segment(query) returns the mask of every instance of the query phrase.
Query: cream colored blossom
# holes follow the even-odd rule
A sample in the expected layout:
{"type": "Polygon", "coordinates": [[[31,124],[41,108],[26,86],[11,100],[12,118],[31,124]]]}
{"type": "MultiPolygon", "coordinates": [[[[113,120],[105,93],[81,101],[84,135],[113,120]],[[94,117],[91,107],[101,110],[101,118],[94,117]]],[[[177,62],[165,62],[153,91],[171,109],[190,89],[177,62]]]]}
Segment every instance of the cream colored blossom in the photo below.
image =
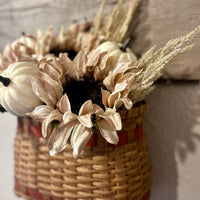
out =
{"type": "Polygon", "coordinates": [[[69,113],[65,113],[63,117],[64,122],[67,123],[74,122],[75,125],[71,136],[71,143],[73,150],[73,155],[76,159],[77,158],[82,150],[85,146],[92,135],[92,132],[93,122],[97,123],[99,131],[103,138],[108,142],[112,144],[117,144],[119,139],[116,131],[121,130],[122,126],[120,114],[111,109],[106,109],[105,111],[100,107],[98,105],[94,104],[93,105],[91,101],[86,101],[88,102],[84,103],[80,110],[79,115],[80,116],[74,116],[74,114],[69,113]],[[93,119],[90,118],[93,117],[93,119]],[[76,125],[75,123],[76,120],[76,125]]]}
{"type": "Polygon", "coordinates": [[[28,114],[33,119],[42,121],[42,133],[44,137],[50,136],[48,143],[49,149],[52,156],[62,151],[68,146],[69,139],[71,135],[71,143],[73,150],[73,157],[77,158],[93,134],[92,127],[93,129],[93,122],[96,122],[98,126],[100,132],[107,142],[114,144],[117,144],[119,139],[116,131],[121,130],[122,126],[120,115],[112,109],[108,109],[104,110],[96,104],[92,104],[91,100],[86,101],[81,107],[78,115],[71,112],[71,108],[69,100],[66,93],[60,99],[57,104],[57,109],[53,109],[53,107],[47,105],[43,105],[36,108],[33,112],[28,114]],[[50,125],[54,120],[59,122],[58,126],[55,127],[53,132],[50,125]]]}
{"type": "Polygon", "coordinates": [[[20,38],[12,43],[7,45],[3,52],[0,55],[0,72],[7,68],[8,65],[14,62],[25,61],[32,59],[41,60],[46,55],[55,50],[61,52],[73,51],[78,52],[84,48],[88,52],[93,49],[97,47],[103,40],[104,42],[104,37],[90,31],[90,28],[92,25],[91,21],[83,24],[74,23],[65,31],[63,27],[61,29],[58,34],[54,36],[52,33],[52,29],[51,25],[46,31],[38,30],[36,35],[25,34],[20,38]]]}
{"type": "Polygon", "coordinates": [[[57,108],[59,109],[55,109],[56,106],[62,96],[62,92],[63,90],[62,85],[58,82],[54,80],[48,75],[44,73],[41,72],[39,77],[37,78],[33,78],[32,81],[32,87],[34,92],[45,104],[35,108],[32,113],[28,113],[26,114],[34,119],[34,120],[43,122],[42,125],[42,133],[45,138],[51,132],[51,128],[49,128],[49,124],[54,120],[61,121],[62,117],[62,111],[60,107],[57,108]]]}
{"type": "MultiPolygon", "coordinates": [[[[77,115],[71,112],[71,108],[69,100],[67,96],[67,94],[64,94],[60,101],[60,104],[65,105],[65,107],[62,120],[63,120],[53,131],[49,139],[48,146],[49,146],[50,154],[52,156],[60,152],[66,148],[68,144],[68,140],[72,133],[72,131],[77,124],[81,124],[84,133],[87,130],[91,130],[92,126],[93,126],[91,118],[93,113],[92,102],[89,100],[82,105],[80,109],[79,114],[77,115]]],[[[86,133],[89,134],[90,132],[90,138],[92,135],[92,131],[86,133]]],[[[86,138],[81,138],[84,140],[89,137],[84,137],[86,138]]]]}
{"type": "Polygon", "coordinates": [[[23,55],[21,52],[20,47],[21,49],[21,44],[19,42],[15,42],[11,45],[7,44],[4,50],[0,55],[0,73],[1,73],[11,64],[17,62],[28,61],[26,62],[30,61],[33,61],[34,59],[27,55],[23,55]]]}
{"type": "Polygon", "coordinates": [[[118,64],[114,69],[114,70],[110,72],[108,76],[105,78],[103,82],[106,87],[109,90],[103,90],[102,88],[102,96],[104,104],[106,107],[113,108],[116,110],[122,106],[124,103],[125,108],[127,109],[131,109],[133,104],[131,100],[131,99],[128,98],[129,93],[139,84],[136,82],[138,75],[142,73],[142,70],[139,69],[134,67],[130,67],[130,62],[126,62],[124,63],[118,63],[118,64]]]}
{"type": "MultiPolygon", "coordinates": [[[[93,114],[95,114],[95,116],[93,120],[93,122],[97,123],[99,131],[103,138],[108,142],[112,144],[117,144],[119,140],[119,138],[116,132],[122,129],[121,117],[120,117],[119,113],[118,113],[111,109],[106,109],[106,111],[105,112],[102,108],[95,104],[93,104],[93,114]]],[[[71,136],[71,143],[73,150],[73,154],[74,158],[77,158],[91,137],[92,135],[92,126],[91,128],[87,127],[81,123],[79,123],[75,125],[75,126],[71,136]]]]}

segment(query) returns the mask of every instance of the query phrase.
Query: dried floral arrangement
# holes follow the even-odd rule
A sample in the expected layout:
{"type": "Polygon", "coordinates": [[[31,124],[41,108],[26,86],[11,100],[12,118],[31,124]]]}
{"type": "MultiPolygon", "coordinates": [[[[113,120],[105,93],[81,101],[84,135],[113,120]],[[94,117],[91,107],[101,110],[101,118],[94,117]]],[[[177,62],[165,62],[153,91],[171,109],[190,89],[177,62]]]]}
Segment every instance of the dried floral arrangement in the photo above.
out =
{"type": "Polygon", "coordinates": [[[144,99],[144,97],[154,89],[154,82],[162,76],[164,66],[170,61],[193,46],[187,43],[200,31],[200,27],[184,36],[169,41],[164,47],[157,50],[155,46],[150,49],[138,60],[128,47],[128,40],[122,44],[128,37],[128,29],[134,13],[140,2],[139,0],[130,0],[125,8],[122,0],[119,0],[116,6],[108,18],[104,19],[104,12],[106,1],[103,0],[100,10],[93,22],[80,25],[77,23],[72,24],[67,31],[62,28],[58,34],[53,36],[51,27],[46,31],[39,30],[36,35],[23,35],[21,38],[6,46],[0,57],[0,103],[3,109],[17,116],[30,117],[34,120],[42,123],[42,131],[43,137],[48,138],[48,145],[50,153],[52,156],[66,149],[70,141],[73,151],[73,155],[76,159],[94,133],[100,134],[108,143],[117,144],[119,139],[117,133],[122,128],[122,124],[119,110],[124,109],[130,110],[134,104],[144,99]]]}

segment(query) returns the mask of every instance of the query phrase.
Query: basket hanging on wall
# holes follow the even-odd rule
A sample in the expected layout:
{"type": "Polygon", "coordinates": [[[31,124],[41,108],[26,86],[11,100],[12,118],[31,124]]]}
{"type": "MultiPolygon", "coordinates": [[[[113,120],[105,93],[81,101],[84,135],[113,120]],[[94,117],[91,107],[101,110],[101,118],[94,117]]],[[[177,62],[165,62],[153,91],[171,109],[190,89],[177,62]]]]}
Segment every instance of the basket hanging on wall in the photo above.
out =
{"type": "Polygon", "coordinates": [[[18,118],[18,130],[15,142],[15,193],[19,196],[29,199],[53,199],[57,200],[66,199],[72,200],[79,199],[123,199],[146,200],[150,189],[150,166],[143,127],[144,125],[144,112],[146,107],[146,103],[142,103],[128,111],[120,111],[122,119],[123,126],[122,130],[118,132],[119,137],[119,141],[117,145],[113,145],[105,142],[97,133],[90,139],[80,157],[77,159],[72,158],[72,149],[71,147],[57,155],[50,157],[47,146],[47,140],[42,137],[40,125],[31,120],[22,118],[18,118]]]}
{"type": "Polygon", "coordinates": [[[72,24],[66,31],[62,28],[58,34],[52,35],[52,26],[46,31],[39,30],[36,35],[24,35],[19,39],[6,46],[0,57],[0,97],[1,111],[7,111],[18,116],[18,126],[14,149],[15,159],[15,194],[28,200],[79,200],[83,199],[92,200],[108,199],[129,200],[148,200],[150,195],[150,163],[147,150],[144,129],[144,112],[146,108],[146,104],[143,100],[146,95],[154,89],[154,82],[162,75],[164,67],[171,60],[192,47],[187,44],[192,38],[196,34],[200,31],[200,27],[184,36],[170,41],[162,48],[156,51],[154,46],[138,59],[128,47],[131,41],[129,27],[140,0],[130,0],[125,3],[119,0],[110,15],[105,20],[104,11],[107,1],[103,0],[100,10],[93,22],[87,22],[81,25],[77,23],[72,24]]]}

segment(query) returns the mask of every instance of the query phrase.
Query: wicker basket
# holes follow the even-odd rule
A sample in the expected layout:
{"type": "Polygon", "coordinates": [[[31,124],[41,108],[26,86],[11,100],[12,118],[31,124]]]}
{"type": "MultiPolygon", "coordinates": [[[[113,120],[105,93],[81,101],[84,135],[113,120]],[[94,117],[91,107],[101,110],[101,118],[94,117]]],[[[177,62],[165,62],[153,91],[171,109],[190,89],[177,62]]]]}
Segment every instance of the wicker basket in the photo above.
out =
{"type": "Polygon", "coordinates": [[[89,141],[85,149],[77,160],[73,159],[72,154],[72,150],[70,147],[63,152],[53,157],[49,156],[46,139],[41,137],[41,126],[27,118],[18,118],[18,130],[15,141],[15,193],[19,196],[31,200],[80,200],[84,199],[91,200],[109,200],[113,199],[120,200],[148,200],[150,187],[150,165],[143,128],[144,120],[143,115],[146,107],[146,103],[142,103],[128,111],[120,111],[123,123],[123,130],[118,133],[120,139],[118,145],[112,145],[107,143],[97,134],[89,141]]]}

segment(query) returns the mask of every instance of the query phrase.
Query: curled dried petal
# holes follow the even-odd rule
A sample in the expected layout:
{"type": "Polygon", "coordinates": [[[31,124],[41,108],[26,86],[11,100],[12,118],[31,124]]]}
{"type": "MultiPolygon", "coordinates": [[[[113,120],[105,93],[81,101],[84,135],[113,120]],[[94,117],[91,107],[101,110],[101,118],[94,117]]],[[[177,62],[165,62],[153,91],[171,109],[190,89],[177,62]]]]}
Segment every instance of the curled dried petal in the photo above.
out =
{"type": "Polygon", "coordinates": [[[68,112],[66,111],[71,111],[71,107],[69,99],[67,95],[68,94],[64,94],[60,99],[57,104],[58,109],[63,113],[68,112]]]}
{"type": "Polygon", "coordinates": [[[88,55],[87,58],[88,58],[87,62],[87,66],[96,66],[98,64],[100,56],[100,52],[96,50],[92,50],[88,55]]]}
{"type": "Polygon", "coordinates": [[[93,107],[92,101],[90,100],[89,100],[85,102],[81,107],[79,111],[79,116],[80,116],[92,113],[94,112],[93,107]]]}
{"type": "Polygon", "coordinates": [[[54,80],[49,76],[47,74],[41,73],[41,78],[33,78],[31,81],[33,90],[36,95],[45,103],[50,106],[54,107],[59,99],[61,98],[62,94],[62,87],[59,83],[54,80]]]}
{"type": "Polygon", "coordinates": [[[47,118],[47,117],[54,109],[53,107],[45,105],[39,105],[41,106],[37,106],[32,112],[25,114],[28,116],[32,118],[33,120],[42,122],[43,121],[47,118]]]}
{"type": "Polygon", "coordinates": [[[97,115],[103,114],[104,112],[104,111],[101,107],[96,104],[93,104],[94,113],[97,115]]]}
{"type": "Polygon", "coordinates": [[[122,124],[120,114],[118,113],[112,109],[108,108],[104,113],[105,114],[99,115],[99,116],[104,119],[116,130],[121,130],[122,128],[122,124]]]}
{"type": "Polygon", "coordinates": [[[97,121],[98,126],[101,134],[104,139],[108,142],[112,144],[117,144],[119,140],[119,138],[115,129],[115,128],[112,127],[106,120],[102,119],[99,121],[97,121]]]}
{"type": "Polygon", "coordinates": [[[108,101],[109,95],[110,97],[110,92],[106,90],[105,91],[102,87],[101,89],[102,99],[102,101],[105,107],[109,107],[108,101]]]}
{"type": "Polygon", "coordinates": [[[92,113],[88,114],[82,115],[78,117],[79,122],[84,126],[88,128],[92,128],[93,125],[91,117],[92,117],[92,113]]]}
{"type": "Polygon", "coordinates": [[[43,137],[47,137],[51,131],[51,127],[48,126],[52,123],[50,122],[53,122],[54,120],[58,121],[62,121],[62,113],[58,112],[60,111],[56,109],[57,110],[53,110],[43,122],[42,125],[42,133],[43,137]]]}
{"type": "Polygon", "coordinates": [[[56,101],[55,96],[54,98],[54,93],[52,93],[52,90],[48,90],[51,88],[47,88],[47,86],[45,82],[45,81],[42,80],[37,78],[33,78],[31,81],[34,93],[45,103],[49,106],[53,107],[55,105],[56,101]]]}
{"type": "Polygon", "coordinates": [[[71,111],[66,111],[68,112],[65,112],[63,116],[63,120],[64,124],[68,124],[68,123],[72,122],[76,123],[78,121],[77,118],[78,116],[77,115],[72,113],[71,111]]]}
{"type": "Polygon", "coordinates": [[[119,92],[115,92],[117,93],[113,93],[109,96],[108,100],[108,104],[110,108],[112,108],[116,100],[120,99],[121,97],[121,93],[119,92]]]}
{"type": "Polygon", "coordinates": [[[77,55],[74,60],[74,61],[76,64],[78,68],[79,76],[82,77],[83,77],[86,71],[87,56],[85,51],[83,50],[81,50],[77,55]]]}
{"type": "Polygon", "coordinates": [[[92,129],[86,127],[81,124],[77,124],[79,125],[76,125],[71,136],[71,143],[73,150],[73,156],[74,158],[78,158],[79,155],[89,140],[92,136],[92,129]]]}
{"type": "Polygon", "coordinates": [[[121,107],[122,104],[124,104],[125,108],[128,110],[132,108],[133,104],[133,103],[129,98],[125,97],[123,98],[121,98],[115,101],[114,108],[115,109],[117,110],[120,106],[121,107]]]}
{"type": "Polygon", "coordinates": [[[48,144],[49,152],[51,156],[53,156],[58,153],[59,153],[64,150],[67,146],[69,137],[70,137],[72,130],[75,127],[70,123],[69,123],[66,125],[60,123],[53,131],[49,139],[48,144]]]}
{"type": "Polygon", "coordinates": [[[124,62],[126,63],[122,62],[124,63],[118,63],[117,65],[109,74],[103,81],[104,84],[109,91],[113,92],[114,90],[115,85],[117,81],[126,71],[130,69],[130,62],[124,62]]]}
{"type": "Polygon", "coordinates": [[[55,96],[57,102],[62,96],[63,94],[63,88],[60,82],[58,81],[56,81],[53,79],[47,74],[41,72],[39,75],[41,80],[44,80],[48,88],[49,87],[48,91],[49,90],[51,89],[54,93],[54,97],[55,96]]]}
{"type": "Polygon", "coordinates": [[[74,80],[79,80],[79,73],[78,68],[75,63],[68,58],[67,54],[63,54],[61,53],[59,57],[59,61],[60,63],[63,67],[65,74],[66,75],[70,77],[71,78],[76,79],[74,80]]]}

